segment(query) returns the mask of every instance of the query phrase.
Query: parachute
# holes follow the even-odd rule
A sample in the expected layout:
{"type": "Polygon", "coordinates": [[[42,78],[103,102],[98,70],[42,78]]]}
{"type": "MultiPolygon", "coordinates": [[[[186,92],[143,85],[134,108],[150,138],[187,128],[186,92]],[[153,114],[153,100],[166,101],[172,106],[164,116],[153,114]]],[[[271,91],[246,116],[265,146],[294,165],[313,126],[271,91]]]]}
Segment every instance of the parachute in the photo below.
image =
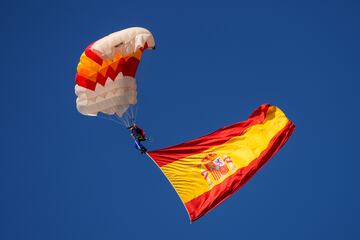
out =
{"type": "Polygon", "coordinates": [[[133,27],[113,33],[98,40],[88,46],[82,54],[77,69],[76,78],[75,93],[77,96],[76,105],[79,112],[84,115],[93,116],[97,116],[99,112],[109,116],[113,116],[117,119],[121,120],[122,124],[128,127],[135,121],[136,114],[134,107],[137,103],[137,84],[135,78],[136,71],[142,55],[145,49],[155,49],[155,42],[152,34],[148,29],[137,27],[133,27]]]}
{"type": "Polygon", "coordinates": [[[142,129],[135,124],[137,97],[137,84],[135,77],[138,65],[145,49],[155,49],[155,42],[151,32],[143,28],[135,27],[113,33],[89,45],[82,54],[77,69],[75,91],[77,96],[76,105],[79,112],[89,116],[109,116],[111,120],[119,120],[130,132],[135,141],[135,145],[138,150],[152,159],[164,174],[178,194],[188,213],[190,221],[195,221],[216,207],[242,187],[252,177],[258,172],[260,168],[274,156],[286,142],[295,129],[295,126],[278,107],[268,104],[264,104],[254,111],[247,120],[223,127],[209,134],[177,145],[149,151],[141,144],[148,139],[142,129]]]}

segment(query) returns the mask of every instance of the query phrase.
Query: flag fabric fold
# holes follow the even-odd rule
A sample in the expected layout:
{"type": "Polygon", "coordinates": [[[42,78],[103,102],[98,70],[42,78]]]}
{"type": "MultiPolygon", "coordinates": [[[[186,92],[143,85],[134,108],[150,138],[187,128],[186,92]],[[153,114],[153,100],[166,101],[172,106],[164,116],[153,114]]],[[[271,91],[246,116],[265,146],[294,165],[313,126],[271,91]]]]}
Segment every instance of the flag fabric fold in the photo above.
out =
{"type": "Polygon", "coordinates": [[[175,189],[188,212],[191,222],[196,220],[214,208],[240,188],[283,146],[295,129],[295,125],[290,121],[280,109],[275,106],[268,104],[264,104],[254,111],[246,121],[236,123],[222,128],[205,136],[173,146],[153,151],[148,152],[148,156],[156,163],[175,189]]]}

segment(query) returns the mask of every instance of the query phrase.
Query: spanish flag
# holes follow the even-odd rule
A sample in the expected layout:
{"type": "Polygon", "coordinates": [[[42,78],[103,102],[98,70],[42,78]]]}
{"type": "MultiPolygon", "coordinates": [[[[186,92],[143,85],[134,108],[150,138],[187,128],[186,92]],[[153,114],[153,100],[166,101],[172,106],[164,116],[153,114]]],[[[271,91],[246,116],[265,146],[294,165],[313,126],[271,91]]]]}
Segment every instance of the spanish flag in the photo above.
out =
{"type": "Polygon", "coordinates": [[[168,179],[175,189],[187,210],[191,221],[195,221],[214,208],[240,188],[282,147],[295,129],[295,126],[278,107],[267,104],[264,104],[254,111],[246,121],[237,123],[227,126],[207,135],[181,144],[157,150],[148,152],[148,156],[156,163],[168,179]]]}

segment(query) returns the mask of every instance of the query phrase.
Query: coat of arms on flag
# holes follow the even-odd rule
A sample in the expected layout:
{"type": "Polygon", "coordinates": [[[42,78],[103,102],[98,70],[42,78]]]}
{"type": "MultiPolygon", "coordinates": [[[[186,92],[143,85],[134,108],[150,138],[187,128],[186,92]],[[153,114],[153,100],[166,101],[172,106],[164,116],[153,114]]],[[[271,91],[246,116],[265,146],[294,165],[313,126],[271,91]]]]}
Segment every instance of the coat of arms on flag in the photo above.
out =
{"type": "Polygon", "coordinates": [[[201,173],[208,183],[210,187],[213,183],[214,180],[216,182],[223,178],[229,173],[233,172],[235,170],[235,166],[233,162],[229,156],[225,155],[222,157],[215,153],[210,153],[204,157],[201,162],[201,173]],[[209,177],[209,173],[211,174],[209,177]],[[230,166],[230,171],[229,169],[230,166]]]}

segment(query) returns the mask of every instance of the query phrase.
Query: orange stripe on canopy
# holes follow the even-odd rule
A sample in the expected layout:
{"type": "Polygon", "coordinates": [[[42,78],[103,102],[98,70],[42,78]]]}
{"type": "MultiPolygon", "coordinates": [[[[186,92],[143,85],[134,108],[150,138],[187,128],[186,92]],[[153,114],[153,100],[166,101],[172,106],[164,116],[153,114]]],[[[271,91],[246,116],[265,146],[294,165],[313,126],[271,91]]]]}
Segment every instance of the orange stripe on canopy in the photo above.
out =
{"type": "Polygon", "coordinates": [[[108,60],[104,60],[94,52],[91,49],[92,44],[87,47],[85,51],[82,55],[79,62],[78,66],[78,70],[75,79],[77,84],[82,87],[86,88],[90,90],[95,91],[97,83],[103,86],[109,79],[113,81],[120,72],[125,76],[135,77],[136,71],[142,55],[144,49],[140,49],[133,53],[128,56],[124,57],[119,54],[115,55],[114,59],[108,60]]]}

